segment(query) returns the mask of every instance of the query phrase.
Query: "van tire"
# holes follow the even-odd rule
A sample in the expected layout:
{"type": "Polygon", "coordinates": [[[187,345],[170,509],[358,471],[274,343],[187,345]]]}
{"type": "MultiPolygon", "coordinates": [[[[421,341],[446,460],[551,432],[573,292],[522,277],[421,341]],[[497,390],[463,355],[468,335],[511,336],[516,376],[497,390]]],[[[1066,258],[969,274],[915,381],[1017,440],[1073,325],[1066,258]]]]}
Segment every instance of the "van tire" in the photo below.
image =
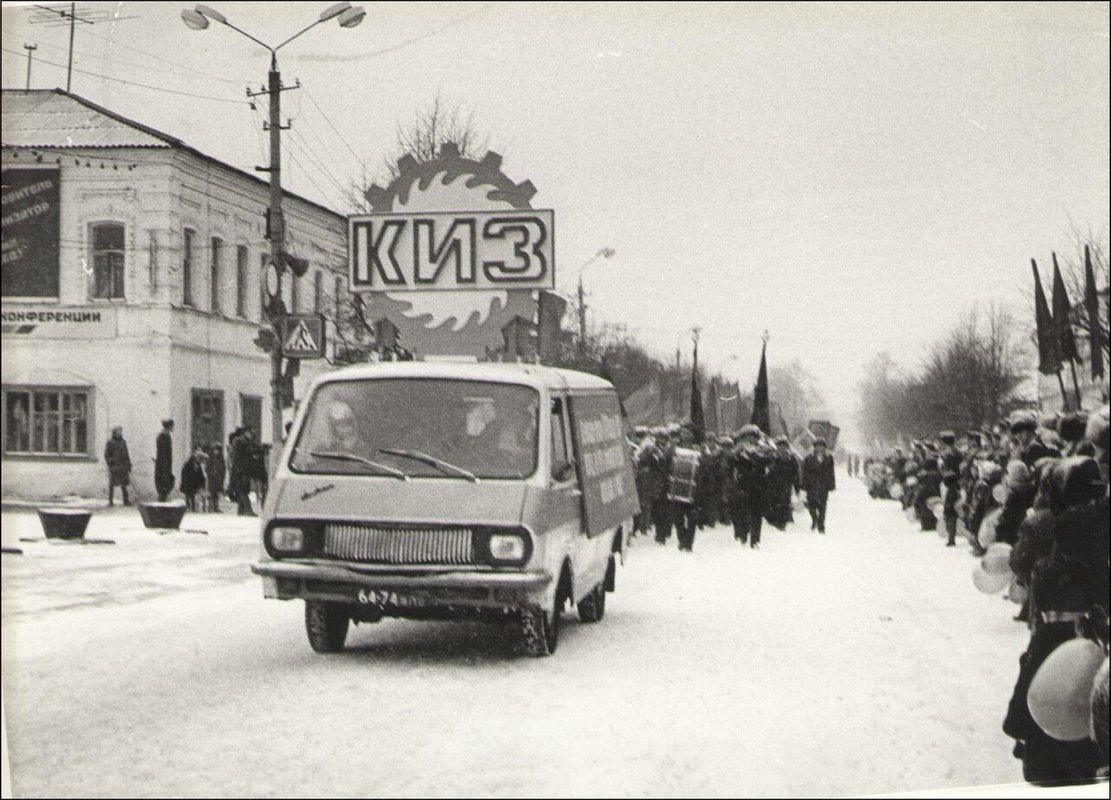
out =
{"type": "Polygon", "coordinates": [[[305,622],[309,643],[314,651],[320,653],[330,653],[342,651],[349,627],[350,614],[343,604],[311,600],[305,600],[305,622]]]}
{"type": "Polygon", "coordinates": [[[560,634],[562,611],[568,597],[565,581],[561,581],[557,589],[552,609],[548,610],[533,608],[525,610],[521,616],[522,640],[524,652],[531,657],[540,657],[554,654],[558,646],[560,634]]]}
{"type": "Polygon", "coordinates": [[[595,623],[601,621],[604,616],[606,600],[606,591],[603,583],[598,583],[579,604],[578,609],[580,620],[585,623],[595,623]]]}

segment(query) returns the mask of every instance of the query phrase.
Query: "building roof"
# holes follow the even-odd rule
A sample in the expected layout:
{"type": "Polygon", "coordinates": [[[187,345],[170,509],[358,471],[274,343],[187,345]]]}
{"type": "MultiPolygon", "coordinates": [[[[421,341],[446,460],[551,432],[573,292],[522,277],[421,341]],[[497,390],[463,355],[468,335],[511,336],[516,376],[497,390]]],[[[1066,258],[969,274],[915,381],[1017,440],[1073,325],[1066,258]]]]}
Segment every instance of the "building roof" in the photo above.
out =
{"type": "MultiPolygon", "coordinates": [[[[228,164],[194,149],[181,140],[118,114],[72,93],[57,88],[49,90],[3,90],[0,111],[2,115],[2,146],[23,149],[53,149],[162,148],[180,150],[239,174],[252,182],[269,186],[266,181],[251,173],[228,164]]],[[[283,196],[303,202],[337,217],[345,216],[324,205],[284,190],[283,196]]]]}

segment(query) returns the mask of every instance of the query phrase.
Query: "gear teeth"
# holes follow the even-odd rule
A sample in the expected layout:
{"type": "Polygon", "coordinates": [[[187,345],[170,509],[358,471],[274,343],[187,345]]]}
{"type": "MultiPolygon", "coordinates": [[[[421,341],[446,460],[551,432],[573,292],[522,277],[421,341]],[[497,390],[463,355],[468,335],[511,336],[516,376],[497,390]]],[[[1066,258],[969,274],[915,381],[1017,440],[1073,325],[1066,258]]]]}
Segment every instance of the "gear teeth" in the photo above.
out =
{"type": "Polygon", "coordinates": [[[375,210],[385,210],[390,208],[392,199],[392,194],[388,190],[381,187],[374,183],[365,191],[364,196],[375,210]]]}
{"type": "Polygon", "coordinates": [[[517,184],[516,190],[521,200],[527,203],[536,194],[537,190],[529,179],[517,184]]]}
{"type": "Polygon", "coordinates": [[[414,171],[419,164],[412,154],[405,154],[397,161],[397,170],[399,175],[405,175],[414,171]]]}
{"type": "Polygon", "coordinates": [[[452,142],[445,142],[441,145],[439,155],[441,159],[460,159],[460,154],[459,149],[456,143],[452,142]]]}
{"type": "Polygon", "coordinates": [[[502,156],[494,151],[487,151],[481,162],[481,165],[484,170],[488,170],[492,172],[496,172],[500,171],[502,163],[502,156]]]}

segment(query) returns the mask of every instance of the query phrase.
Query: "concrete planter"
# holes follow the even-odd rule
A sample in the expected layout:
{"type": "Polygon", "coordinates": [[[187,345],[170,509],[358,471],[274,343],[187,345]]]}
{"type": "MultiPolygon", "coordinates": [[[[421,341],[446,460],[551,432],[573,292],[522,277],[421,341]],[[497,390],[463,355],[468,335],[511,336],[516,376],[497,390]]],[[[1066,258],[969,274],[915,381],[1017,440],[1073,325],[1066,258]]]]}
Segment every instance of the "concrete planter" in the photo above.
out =
{"type": "Polygon", "coordinates": [[[38,509],[38,514],[46,539],[83,539],[87,527],[92,515],[90,511],[79,509],[68,509],[55,508],[51,509],[38,509]]]}
{"type": "Polygon", "coordinates": [[[140,503],[138,507],[145,527],[149,529],[178,529],[186,511],[186,506],[181,502],[153,502],[151,503],[140,503]]]}

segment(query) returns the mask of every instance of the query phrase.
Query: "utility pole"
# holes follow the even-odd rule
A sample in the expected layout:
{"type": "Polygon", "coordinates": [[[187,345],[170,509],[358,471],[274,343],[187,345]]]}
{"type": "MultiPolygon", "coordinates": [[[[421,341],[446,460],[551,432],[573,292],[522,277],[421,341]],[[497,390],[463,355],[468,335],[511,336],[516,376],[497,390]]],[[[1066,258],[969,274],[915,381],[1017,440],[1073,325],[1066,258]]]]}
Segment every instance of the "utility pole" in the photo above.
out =
{"type": "Polygon", "coordinates": [[[73,62],[73,51],[76,19],[75,10],[75,3],[71,1],[69,16],[70,25],[69,48],[67,75],[67,85],[66,90],[68,94],[71,89],[72,70],[73,62]]]}
{"type": "Polygon", "coordinates": [[[283,298],[283,283],[286,266],[284,256],[285,227],[282,202],[281,161],[281,131],[290,127],[281,125],[281,92],[298,86],[283,87],[275,53],[273,51],[268,78],[268,88],[254,93],[247,91],[249,98],[267,94],[269,101],[269,116],[268,125],[270,149],[270,162],[268,167],[255,167],[259,171],[269,172],[269,195],[268,224],[271,264],[276,276],[276,287],[268,312],[274,336],[271,354],[271,387],[272,457],[276,459],[281,453],[280,444],[284,438],[282,396],[282,347],[283,323],[287,313],[283,298]]]}
{"type": "Polygon", "coordinates": [[[579,335],[579,353],[581,357],[585,354],[586,336],[586,308],[584,298],[584,293],[581,270],[580,270],[577,293],[578,299],[579,335]]]}
{"type": "Polygon", "coordinates": [[[30,91],[32,58],[33,51],[37,49],[37,45],[27,44],[22,45],[26,51],[27,49],[27,64],[26,87],[26,91],[30,91]]]}

